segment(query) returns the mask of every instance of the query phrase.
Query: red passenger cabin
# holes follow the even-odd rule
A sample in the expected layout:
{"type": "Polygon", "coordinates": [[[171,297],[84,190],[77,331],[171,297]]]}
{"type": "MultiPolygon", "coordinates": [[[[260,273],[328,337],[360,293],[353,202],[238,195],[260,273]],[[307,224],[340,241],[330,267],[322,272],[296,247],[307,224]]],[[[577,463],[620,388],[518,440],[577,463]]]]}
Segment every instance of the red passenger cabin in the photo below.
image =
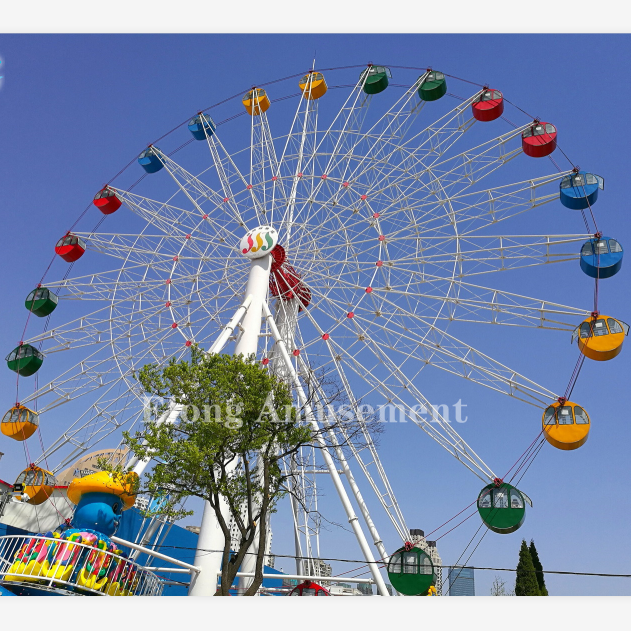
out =
{"type": "Polygon", "coordinates": [[[76,261],[85,253],[86,247],[82,239],[71,233],[68,233],[58,241],[55,247],[55,253],[67,262],[71,263],[76,261]]]}
{"type": "Polygon", "coordinates": [[[535,121],[522,134],[522,148],[524,153],[529,156],[537,158],[548,156],[556,149],[557,143],[557,131],[555,126],[550,123],[535,121]]]}
{"type": "Polygon", "coordinates": [[[308,580],[296,586],[289,594],[289,596],[330,596],[330,592],[320,585],[308,580]]]}
{"type": "Polygon", "coordinates": [[[472,112],[475,119],[482,122],[489,122],[495,120],[501,116],[504,110],[504,101],[502,93],[498,90],[490,89],[486,89],[472,102],[472,112]]]}

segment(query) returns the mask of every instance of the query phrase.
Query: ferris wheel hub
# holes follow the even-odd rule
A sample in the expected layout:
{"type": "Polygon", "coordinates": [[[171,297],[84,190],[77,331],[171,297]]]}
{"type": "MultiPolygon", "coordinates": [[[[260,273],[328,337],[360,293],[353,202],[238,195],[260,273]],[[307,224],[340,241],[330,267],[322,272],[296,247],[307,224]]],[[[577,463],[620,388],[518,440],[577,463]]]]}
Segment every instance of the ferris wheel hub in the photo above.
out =
{"type": "Polygon", "coordinates": [[[278,242],[278,232],[270,226],[263,225],[250,230],[242,239],[240,243],[240,248],[241,252],[246,258],[251,259],[261,258],[267,254],[275,247],[278,242]]]}

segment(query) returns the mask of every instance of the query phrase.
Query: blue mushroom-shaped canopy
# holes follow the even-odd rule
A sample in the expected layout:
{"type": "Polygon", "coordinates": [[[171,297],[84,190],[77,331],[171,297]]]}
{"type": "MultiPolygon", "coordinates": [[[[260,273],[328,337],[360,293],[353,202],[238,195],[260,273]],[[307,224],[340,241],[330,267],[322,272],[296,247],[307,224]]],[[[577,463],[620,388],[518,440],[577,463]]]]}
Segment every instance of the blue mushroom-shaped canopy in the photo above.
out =
{"type": "Polygon", "coordinates": [[[188,129],[196,140],[205,140],[208,135],[208,137],[212,136],[216,128],[214,123],[209,115],[200,113],[191,120],[188,125],[188,129]]]}
{"type": "Polygon", "coordinates": [[[610,237],[604,236],[598,238],[594,238],[584,243],[581,249],[580,264],[584,273],[593,278],[607,278],[613,276],[620,270],[623,257],[623,249],[618,241],[610,237]]]}
{"type": "Polygon", "coordinates": [[[154,173],[162,169],[164,165],[159,156],[160,152],[159,148],[155,147],[151,145],[141,153],[138,159],[139,163],[147,173],[154,173]]]}
{"type": "Polygon", "coordinates": [[[560,187],[560,199],[562,204],[568,208],[578,210],[584,209],[596,202],[599,190],[604,189],[604,179],[597,175],[583,171],[569,174],[561,180],[560,187]]]}

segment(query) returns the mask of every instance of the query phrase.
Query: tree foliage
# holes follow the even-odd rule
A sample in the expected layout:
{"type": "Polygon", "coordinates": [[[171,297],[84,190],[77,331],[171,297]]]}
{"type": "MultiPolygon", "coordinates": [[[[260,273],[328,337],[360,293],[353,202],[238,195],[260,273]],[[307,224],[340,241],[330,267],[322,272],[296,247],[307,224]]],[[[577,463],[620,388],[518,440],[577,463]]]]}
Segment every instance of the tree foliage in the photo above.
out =
{"type": "Polygon", "coordinates": [[[513,596],[515,595],[514,591],[509,591],[506,587],[506,583],[501,577],[496,575],[492,584],[490,592],[490,596],[513,596]]]}
{"type": "MultiPolygon", "coordinates": [[[[185,497],[192,496],[207,500],[214,511],[224,536],[221,585],[216,595],[226,595],[255,536],[259,537],[254,581],[245,595],[254,595],[262,581],[263,565],[268,518],[287,489],[287,479],[292,473],[285,473],[279,462],[284,458],[294,456],[303,445],[311,443],[314,437],[312,428],[301,421],[300,412],[292,404],[291,394],[285,384],[254,361],[240,356],[208,355],[193,345],[190,362],[172,360],[163,368],[147,364],[137,376],[147,393],[188,407],[175,424],[148,422],[143,431],[125,435],[126,444],[139,459],[152,458],[158,463],[145,474],[143,490],[155,496],[168,494],[169,501],[160,508],[160,514],[177,519],[191,512],[175,509],[185,497]],[[231,559],[230,553],[230,523],[220,508],[225,502],[240,534],[240,543],[231,559]]],[[[155,422],[169,405],[165,403],[152,414],[155,422]]]]}
{"type": "Polygon", "coordinates": [[[547,596],[549,595],[546,587],[542,564],[541,563],[533,540],[531,540],[529,550],[536,573],[540,594],[542,596],[547,596]]]}
{"type": "Polygon", "coordinates": [[[522,540],[516,574],[515,593],[516,596],[540,596],[539,587],[535,570],[528,546],[525,540],[522,540]]]}

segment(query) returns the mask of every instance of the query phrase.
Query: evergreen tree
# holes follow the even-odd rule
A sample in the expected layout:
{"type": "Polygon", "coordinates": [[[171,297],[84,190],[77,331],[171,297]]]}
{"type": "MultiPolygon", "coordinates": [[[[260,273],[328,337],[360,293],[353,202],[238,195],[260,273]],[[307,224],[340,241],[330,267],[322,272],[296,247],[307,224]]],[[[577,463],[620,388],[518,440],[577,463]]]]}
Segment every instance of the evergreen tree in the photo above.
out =
{"type": "Polygon", "coordinates": [[[541,563],[533,540],[531,540],[529,550],[536,573],[537,579],[538,584],[541,596],[547,596],[549,595],[546,587],[545,582],[542,564],[541,563]]]}
{"type": "Polygon", "coordinates": [[[519,556],[519,560],[516,573],[515,596],[539,596],[540,594],[535,568],[526,541],[522,540],[519,556]]]}

